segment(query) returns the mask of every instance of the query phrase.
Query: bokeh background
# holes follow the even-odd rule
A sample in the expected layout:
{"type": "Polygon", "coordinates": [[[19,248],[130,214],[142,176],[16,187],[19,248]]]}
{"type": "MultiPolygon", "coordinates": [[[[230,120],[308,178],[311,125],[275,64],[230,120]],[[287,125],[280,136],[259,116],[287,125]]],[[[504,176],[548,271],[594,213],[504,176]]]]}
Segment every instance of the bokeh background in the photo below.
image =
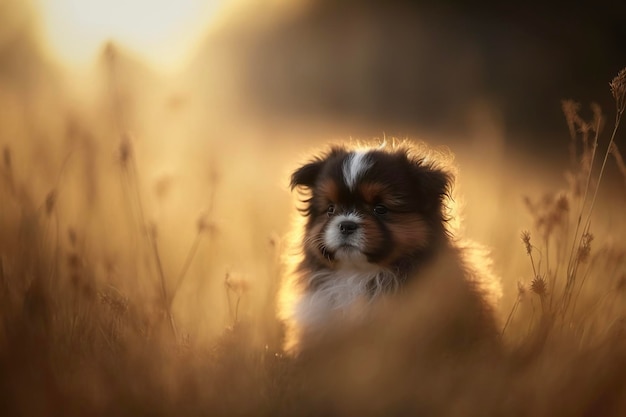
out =
{"type": "MultiPolygon", "coordinates": [[[[276,291],[280,283],[286,236],[293,222],[296,197],[287,190],[290,172],[329,142],[410,139],[452,152],[458,171],[454,198],[462,220],[461,235],[488,246],[505,293],[498,314],[504,323],[519,296],[518,283],[528,286],[534,277],[519,232],[537,227],[537,213],[530,213],[524,198],[550,206],[550,195],[571,191],[571,139],[561,101],[568,98],[580,103],[581,117],[592,120],[591,102],[598,103],[606,116],[597,151],[605,156],[616,110],[608,83],[626,64],[626,3],[600,0],[592,4],[531,2],[469,4],[461,1],[289,0],[157,1],[0,0],[0,146],[3,155],[0,188],[0,276],[8,311],[29,310],[30,295],[39,279],[61,291],[53,303],[36,297],[34,304],[53,309],[71,304],[87,322],[94,313],[86,304],[73,304],[72,290],[97,299],[99,304],[125,311],[138,309],[147,321],[165,313],[178,341],[205,348],[242,320],[255,329],[245,343],[279,350],[280,331],[274,320],[276,291]]],[[[624,274],[623,243],[626,173],[609,157],[592,220],[596,252],[616,254],[608,278],[624,274]]],[[[9,329],[21,321],[7,312],[1,340],[11,340],[9,329]]],[[[626,149],[625,135],[620,130],[614,139],[619,149],[626,149]]],[[[89,395],[105,404],[99,384],[89,395]]],[[[526,303],[530,315],[539,305],[526,303]]],[[[14,362],[7,353],[3,366],[14,362]]]]}

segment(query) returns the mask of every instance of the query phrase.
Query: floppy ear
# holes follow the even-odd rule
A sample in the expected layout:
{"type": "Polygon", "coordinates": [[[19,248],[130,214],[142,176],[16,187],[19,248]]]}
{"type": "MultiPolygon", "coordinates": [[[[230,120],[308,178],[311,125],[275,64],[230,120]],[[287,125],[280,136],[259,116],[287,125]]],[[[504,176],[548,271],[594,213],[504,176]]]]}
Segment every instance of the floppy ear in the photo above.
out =
{"type": "Polygon", "coordinates": [[[424,179],[424,187],[427,193],[441,201],[445,197],[449,195],[452,181],[451,176],[447,173],[437,168],[432,167],[428,167],[424,179]]]}
{"type": "Polygon", "coordinates": [[[452,178],[450,174],[435,166],[426,164],[420,161],[414,165],[414,176],[419,187],[421,198],[428,210],[441,210],[444,199],[450,195],[452,184],[452,178]]]}
{"type": "Polygon", "coordinates": [[[299,186],[303,186],[309,188],[313,188],[320,173],[324,162],[321,160],[317,160],[302,166],[293,173],[291,177],[290,186],[292,190],[299,186]]]}

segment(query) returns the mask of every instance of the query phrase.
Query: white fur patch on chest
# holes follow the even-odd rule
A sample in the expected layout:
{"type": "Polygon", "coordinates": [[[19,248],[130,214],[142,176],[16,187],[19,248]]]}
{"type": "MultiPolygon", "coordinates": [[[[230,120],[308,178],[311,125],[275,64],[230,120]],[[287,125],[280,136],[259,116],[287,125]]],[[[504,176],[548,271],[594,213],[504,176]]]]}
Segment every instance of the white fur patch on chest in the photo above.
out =
{"type": "Polygon", "coordinates": [[[314,290],[305,291],[294,307],[294,317],[301,326],[310,327],[320,327],[336,317],[343,318],[359,318],[365,313],[369,303],[385,292],[393,291],[398,284],[395,275],[388,270],[378,269],[371,269],[367,270],[361,269],[345,268],[343,269],[315,272],[309,277],[310,281],[318,280],[322,283],[314,290]]]}

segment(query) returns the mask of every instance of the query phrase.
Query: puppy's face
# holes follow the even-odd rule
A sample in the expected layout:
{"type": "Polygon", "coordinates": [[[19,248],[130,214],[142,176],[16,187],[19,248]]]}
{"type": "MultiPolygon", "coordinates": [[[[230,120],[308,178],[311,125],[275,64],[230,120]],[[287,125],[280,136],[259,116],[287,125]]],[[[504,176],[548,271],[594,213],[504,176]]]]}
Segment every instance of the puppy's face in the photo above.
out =
{"type": "Polygon", "coordinates": [[[447,174],[419,159],[409,156],[406,150],[368,150],[350,151],[340,148],[333,148],[330,152],[295,171],[291,180],[292,188],[301,187],[308,190],[309,194],[304,211],[307,217],[304,240],[305,255],[309,261],[332,267],[339,267],[349,265],[364,267],[371,266],[390,267],[427,250],[445,231],[442,211],[443,199],[448,192],[449,180],[447,174]]]}

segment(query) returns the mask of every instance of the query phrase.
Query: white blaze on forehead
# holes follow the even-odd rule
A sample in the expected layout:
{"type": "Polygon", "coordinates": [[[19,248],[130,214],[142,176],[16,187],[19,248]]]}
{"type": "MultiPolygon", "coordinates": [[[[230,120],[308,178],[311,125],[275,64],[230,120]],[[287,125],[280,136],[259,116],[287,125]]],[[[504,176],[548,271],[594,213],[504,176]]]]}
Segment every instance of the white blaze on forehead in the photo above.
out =
{"type": "Polygon", "coordinates": [[[351,191],[353,191],[357,181],[372,165],[372,161],[369,159],[367,151],[357,151],[351,153],[344,162],[342,170],[345,182],[351,191]]]}

